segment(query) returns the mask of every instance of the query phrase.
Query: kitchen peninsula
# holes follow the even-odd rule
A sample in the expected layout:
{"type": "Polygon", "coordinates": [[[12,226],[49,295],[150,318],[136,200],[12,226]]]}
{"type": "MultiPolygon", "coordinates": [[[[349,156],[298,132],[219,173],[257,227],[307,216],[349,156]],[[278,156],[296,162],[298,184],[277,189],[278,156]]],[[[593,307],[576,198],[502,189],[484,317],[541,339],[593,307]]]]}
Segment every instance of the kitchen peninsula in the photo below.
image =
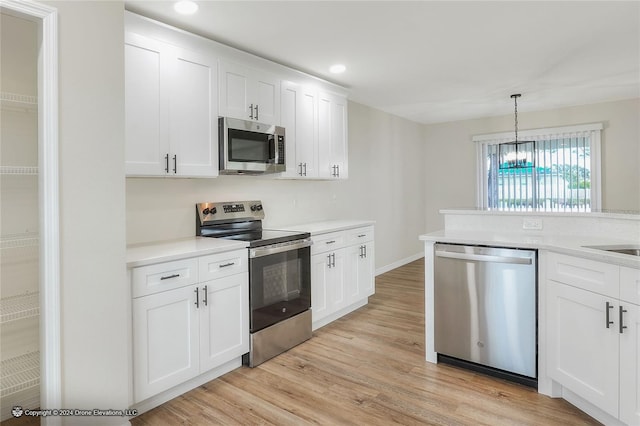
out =
{"type": "MultiPolygon", "coordinates": [[[[470,209],[466,210],[441,210],[445,217],[445,229],[419,237],[425,244],[426,360],[438,363],[434,337],[436,330],[434,311],[434,277],[435,247],[437,243],[537,250],[537,384],[539,392],[552,397],[562,397],[605,424],[640,424],[640,368],[638,348],[640,344],[640,258],[635,250],[640,248],[640,215],[625,213],[584,213],[580,214],[519,212],[500,212],[470,209]]],[[[480,349],[483,337],[476,335],[480,349]]]]}

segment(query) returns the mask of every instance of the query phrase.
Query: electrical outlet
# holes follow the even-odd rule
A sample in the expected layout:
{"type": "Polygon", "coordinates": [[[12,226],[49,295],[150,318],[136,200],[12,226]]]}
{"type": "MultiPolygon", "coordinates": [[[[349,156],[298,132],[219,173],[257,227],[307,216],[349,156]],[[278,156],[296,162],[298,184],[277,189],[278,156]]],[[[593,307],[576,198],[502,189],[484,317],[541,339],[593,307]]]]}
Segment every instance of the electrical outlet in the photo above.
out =
{"type": "Polygon", "coordinates": [[[524,218],[523,223],[523,229],[528,230],[541,230],[543,229],[543,225],[542,220],[541,218],[524,218]]]}

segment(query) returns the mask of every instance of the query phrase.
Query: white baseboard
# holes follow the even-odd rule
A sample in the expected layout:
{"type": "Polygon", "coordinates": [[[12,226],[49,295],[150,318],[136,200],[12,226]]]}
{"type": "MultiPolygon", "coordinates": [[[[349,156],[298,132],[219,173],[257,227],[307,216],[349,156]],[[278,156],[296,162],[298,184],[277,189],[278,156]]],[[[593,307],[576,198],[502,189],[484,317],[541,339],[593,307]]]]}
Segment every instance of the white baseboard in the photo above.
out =
{"type": "Polygon", "coordinates": [[[397,268],[405,265],[421,258],[424,257],[424,252],[420,252],[413,255],[397,261],[382,267],[376,269],[375,274],[377,276],[390,271],[397,268]]]}

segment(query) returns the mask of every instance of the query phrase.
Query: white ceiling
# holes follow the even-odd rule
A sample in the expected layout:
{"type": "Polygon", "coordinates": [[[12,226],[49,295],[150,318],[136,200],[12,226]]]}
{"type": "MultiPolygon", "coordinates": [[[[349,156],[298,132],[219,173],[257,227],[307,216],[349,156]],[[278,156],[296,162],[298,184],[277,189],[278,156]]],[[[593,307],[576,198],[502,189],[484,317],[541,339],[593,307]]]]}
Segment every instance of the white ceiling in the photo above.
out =
{"type": "Polygon", "coordinates": [[[171,1],[125,1],[127,9],[337,83],[348,88],[352,100],[422,123],[434,123],[513,113],[512,93],[523,93],[518,102],[518,111],[530,111],[640,97],[640,1],[588,1],[439,1],[237,1],[199,1],[199,10],[195,15],[181,16],[174,13],[171,1]],[[328,73],[329,65],[344,62],[348,71],[338,76],[328,73]]]}

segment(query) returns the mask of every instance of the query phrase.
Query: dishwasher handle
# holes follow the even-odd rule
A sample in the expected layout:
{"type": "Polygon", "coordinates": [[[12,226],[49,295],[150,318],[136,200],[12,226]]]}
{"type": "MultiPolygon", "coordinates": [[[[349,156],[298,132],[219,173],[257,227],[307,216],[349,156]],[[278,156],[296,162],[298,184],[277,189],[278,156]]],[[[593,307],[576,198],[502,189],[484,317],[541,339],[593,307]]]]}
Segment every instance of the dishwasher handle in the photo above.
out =
{"type": "Polygon", "coordinates": [[[436,251],[435,253],[436,257],[466,260],[485,262],[531,265],[534,261],[530,258],[514,257],[505,256],[487,255],[478,254],[460,253],[444,251],[436,251]]]}

